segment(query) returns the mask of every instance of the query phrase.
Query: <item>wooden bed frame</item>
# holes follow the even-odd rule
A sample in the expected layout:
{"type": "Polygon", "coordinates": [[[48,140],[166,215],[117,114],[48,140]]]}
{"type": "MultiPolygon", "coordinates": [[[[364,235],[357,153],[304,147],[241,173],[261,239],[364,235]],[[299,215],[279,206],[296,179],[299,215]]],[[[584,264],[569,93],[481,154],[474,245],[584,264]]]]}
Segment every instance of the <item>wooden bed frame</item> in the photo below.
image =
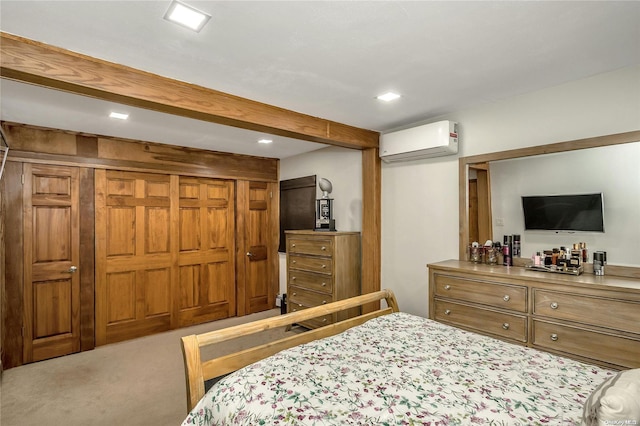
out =
{"type": "Polygon", "coordinates": [[[392,291],[387,289],[303,310],[206,333],[182,337],[181,342],[185,370],[187,397],[187,412],[191,411],[205,393],[204,382],[227,374],[288,348],[337,334],[354,326],[359,325],[373,318],[399,311],[396,299],[392,291]],[[232,339],[280,327],[290,326],[302,321],[379,301],[386,300],[387,307],[319,328],[284,338],[209,360],[201,361],[201,348],[232,339]]]}

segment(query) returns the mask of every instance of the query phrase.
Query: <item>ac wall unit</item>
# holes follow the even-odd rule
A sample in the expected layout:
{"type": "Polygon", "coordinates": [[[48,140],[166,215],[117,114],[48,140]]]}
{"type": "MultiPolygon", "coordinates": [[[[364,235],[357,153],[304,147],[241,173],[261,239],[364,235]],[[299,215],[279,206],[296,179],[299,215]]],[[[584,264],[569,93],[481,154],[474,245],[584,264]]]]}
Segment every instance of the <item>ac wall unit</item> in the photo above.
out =
{"type": "Polygon", "coordinates": [[[456,154],[458,151],[458,123],[450,121],[440,121],[437,122],[397,131],[381,135],[380,142],[380,158],[387,163],[414,160],[456,154]]]}

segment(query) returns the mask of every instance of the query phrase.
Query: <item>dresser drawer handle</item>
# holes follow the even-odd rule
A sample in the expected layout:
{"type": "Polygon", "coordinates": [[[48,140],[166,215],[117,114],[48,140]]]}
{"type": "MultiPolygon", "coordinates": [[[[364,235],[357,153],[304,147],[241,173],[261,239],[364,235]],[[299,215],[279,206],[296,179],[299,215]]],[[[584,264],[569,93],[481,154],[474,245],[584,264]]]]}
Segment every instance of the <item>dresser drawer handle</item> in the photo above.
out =
{"type": "Polygon", "coordinates": [[[297,310],[297,308],[293,308],[292,311],[292,312],[296,312],[297,310]]]}
{"type": "Polygon", "coordinates": [[[503,298],[504,301],[507,302],[510,300],[510,296],[509,295],[505,295],[503,298]]]}
{"type": "Polygon", "coordinates": [[[502,327],[504,330],[508,330],[510,328],[510,324],[508,323],[503,323],[502,327]]]}
{"type": "Polygon", "coordinates": [[[298,304],[299,307],[303,307],[303,305],[302,304],[298,304]]]}
{"type": "Polygon", "coordinates": [[[450,290],[451,286],[449,285],[445,285],[444,288],[444,290],[450,290]]]}
{"type": "Polygon", "coordinates": [[[298,262],[295,260],[293,260],[292,263],[295,264],[298,262]]]}
{"type": "Polygon", "coordinates": [[[298,294],[295,292],[294,291],[293,296],[296,296],[298,294]]]}
{"type": "Polygon", "coordinates": [[[296,279],[296,278],[294,275],[292,278],[292,281],[295,281],[296,279]]]}
{"type": "Polygon", "coordinates": [[[326,267],[327,266],[323,264],[321,267],[321,268],[325,269],[326,267]]]}
{"type": "Polygon", "coordinates": [[[326,286],[326,282],[324,282],[321,284],[324,288],[326,286]]]}
{"type": "Polygon", "coordinates": [[[296,244],[294,243],[290,246],[295,247],[296,247],[296,244]]]}
{"type": "Polygon", "coordinates": [[[322,251],[325,251],[326,249],[325,245],[324,247],[323,245],[321,248],[322,251]]]}
{"type": "Polygon", "coordinates": [[[555,310],[556,309],[558,308],[558,304],[557,302],[553,302],[550,304],[550,308],[555,310]]]}
{"type": "Polygon", "coordinates": [[[328,319],[324,318],[322,320],[323,324],[325,322],[327,322],[327,320],[328,319]]]}
{"type": "Polygon", "coordinates": [[[327,303],[326,299],[325,301],[324,299],[322,302],[323,305],[327,303]]]}
{"type": "Polygon", "coordinates": [[[550,339],[553,341],[557,341],[558,339],[558,335],[554,333],[550,335],[550,339]]]}
{"type": "Polygon", "coordinates": [[[445,315],[450,315],[451,311],[448,309],[444,311],[445,315]]]}

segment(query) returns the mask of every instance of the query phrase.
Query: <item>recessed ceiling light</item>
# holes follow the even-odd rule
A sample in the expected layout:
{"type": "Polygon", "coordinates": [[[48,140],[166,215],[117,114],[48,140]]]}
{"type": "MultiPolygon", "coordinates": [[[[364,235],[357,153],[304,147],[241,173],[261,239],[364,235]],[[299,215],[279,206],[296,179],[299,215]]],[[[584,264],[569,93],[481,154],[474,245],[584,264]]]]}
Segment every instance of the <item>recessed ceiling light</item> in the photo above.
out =
{"type": "Polygon", "coordinates": [[[387,102],[394,100],[399,98],[400,96],[399,94],[392,92],[387,92],[387,93],[377,96],[377,99],[380,100],[387,102]]]}
{"type": "Polygon", "coordinates": [[[260,139],[259,138],[258,143],[263,144],[269,144],[273,142],[273,140],[272,139],[262,138],[264,139],[260,139]]]}
{"type": "Polygon", "coordinates": [[[199,32],[210,19],[211,16],[195,8],[177,0],[173,0],[164,16],[164,19],[188,28],[194,31],[199,32]]]}
{"type": "Polygon", "coordinates": [[[130,115],[125,113],[111,112],[109,115],[110,118],[113,118],[123,120],[127,120],[129,116],[130,115]]]}

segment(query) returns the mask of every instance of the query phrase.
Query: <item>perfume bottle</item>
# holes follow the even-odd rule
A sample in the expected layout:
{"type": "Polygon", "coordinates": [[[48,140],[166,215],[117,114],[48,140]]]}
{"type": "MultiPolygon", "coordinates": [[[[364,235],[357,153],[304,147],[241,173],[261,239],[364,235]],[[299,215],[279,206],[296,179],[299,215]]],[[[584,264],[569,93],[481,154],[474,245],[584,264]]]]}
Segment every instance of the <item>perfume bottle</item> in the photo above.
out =
{"type": "Polygon", "coordinates": [[[512,264],[512,246],[513,244],[511,235],[504,235],[503,240],[504,244],[503,245],[503,265],[506,266],[511,266],[512,264]]]}
{"type": "Polygon", "coordinates": [[[513,238],[513,254],[512,252],[513,257],[520,257],[521,255],[521,236],[514,233],[513,238]]]}

